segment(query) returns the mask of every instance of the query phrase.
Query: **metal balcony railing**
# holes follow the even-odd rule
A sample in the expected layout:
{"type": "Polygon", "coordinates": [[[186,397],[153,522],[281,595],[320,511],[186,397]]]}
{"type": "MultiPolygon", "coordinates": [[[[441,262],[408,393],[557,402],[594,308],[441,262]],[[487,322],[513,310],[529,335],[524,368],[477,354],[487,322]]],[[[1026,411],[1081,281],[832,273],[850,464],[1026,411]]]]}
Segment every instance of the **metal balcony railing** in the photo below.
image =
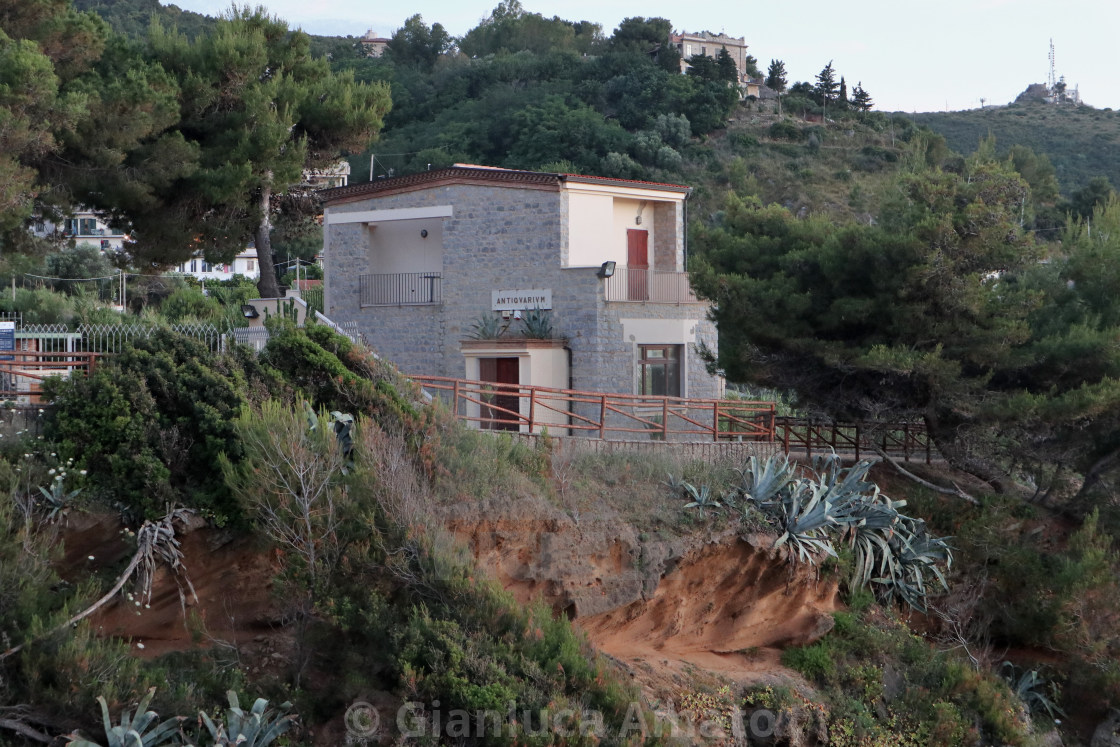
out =
{"type": "Polygon", "coordinates": [[[361,307],[389,305],[437,305],[442,303],[442,272],[421,272],[419,273],[369,274],[359,276],[360,292],[360,303],[361,307]]]}
{"type": "Polygon", "coordinates": [[[639,302],[680,304],[701,302],[691,290],[688,272],[675,272],[618,268],[613,275],[605,280],[605,300],[611,302],[639,302]]]}

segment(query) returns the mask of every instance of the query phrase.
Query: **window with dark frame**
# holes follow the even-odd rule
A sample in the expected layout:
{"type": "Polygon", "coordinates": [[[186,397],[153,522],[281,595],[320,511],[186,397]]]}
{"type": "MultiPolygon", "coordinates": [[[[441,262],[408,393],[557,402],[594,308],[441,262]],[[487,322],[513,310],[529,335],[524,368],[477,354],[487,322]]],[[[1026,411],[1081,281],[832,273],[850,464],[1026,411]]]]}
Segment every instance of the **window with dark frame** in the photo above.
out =
{"type": "Polygon", "coordinates": [[[651,396],[668,396],[677,397],[681,396],[680,373],[681,345],[639,345],[640,394],[651,396]]]}

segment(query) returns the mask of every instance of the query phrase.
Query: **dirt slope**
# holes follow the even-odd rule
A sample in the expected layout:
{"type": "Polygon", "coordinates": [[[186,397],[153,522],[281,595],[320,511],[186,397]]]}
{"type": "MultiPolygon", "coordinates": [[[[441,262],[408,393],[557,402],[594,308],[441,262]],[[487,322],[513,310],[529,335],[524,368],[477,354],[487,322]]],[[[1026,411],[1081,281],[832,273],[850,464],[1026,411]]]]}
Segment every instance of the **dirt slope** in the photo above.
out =
{"type": "MultiPolygon", "coordinates": [[[[617,660],[653,697],[662,697],[695,679],[697,670],[744,683],[797,677],[778,663],[780,646],[812,642],[830,629],[837,604],[835,582],[813,579],[806,568],[793,573],[766,536],[742,538],[733,530],[701,531],[688,535],[654,539],[613,517],[577,522],[560,510],[537,506],[532,520],[511,515],[478,519],[479,512],[464,507],[445,517],[447,526],[470,550],[479,565],[524,603],[539,600],[577,622],[597,648],[617,660]]],[[[163,570],[158,573],[149,609],[123,598],[113,602],[92,620],[99,631],[133,643],[137,655],[146,657],[221,641],[240,646],[256,660],[283,656],[290,639],[281,622],[271,583],[283,559],[243,538],[199,525],[181,536],[189,577],[199,598],[187,597],[187,608],[203,626],[191,631],[182,616],[179,584],[163,570]]],[[[122,566],[131,551],[115,516],[76,516],[66,532],[64,570],[75,576],[92,564],[122,566]]]]}
{"type": "Polygon", "coordinates": [[[463,512],[448,521],[449,528],[468,545],[478,564],[525,603],[537,598],[573,619],[599,649],[615,658],[655,694],[694,668],[746,683],[797,676],[779,665],[779,647],[809,643],[830,631],[838,604],[836,583],[817,578],[806,568],[793,572],[780,554],[769,549],[772,539],[764,536],[741,538],[736,531],[700,532],[670,539],[648,538],[623,522],[609,520],[576,522],[558,511],[531,521],[515,517],[471,519],[463,512]]]}

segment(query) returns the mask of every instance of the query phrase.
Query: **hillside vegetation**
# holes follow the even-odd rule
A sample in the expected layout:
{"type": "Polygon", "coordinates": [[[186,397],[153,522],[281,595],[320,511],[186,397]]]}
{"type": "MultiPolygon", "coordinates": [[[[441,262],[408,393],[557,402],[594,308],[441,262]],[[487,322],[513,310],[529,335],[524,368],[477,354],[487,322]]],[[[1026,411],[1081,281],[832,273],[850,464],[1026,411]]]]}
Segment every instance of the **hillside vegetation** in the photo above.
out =
{"type": "Polygon", "coordinates": [[[899,114],[944,136],[950,148],[959,153],[970,154],[978,148],[981,141],[990,136],[995,138],[997,150],[1005,155],[1013,145],[1029,147],[1036,153],[1046,155],[1052,164],[1063,194],[1067,195],[1085,186],[1095,177],[1105,176],[1114,185],[1120,184],[1120,112],[1096,109],[1090,106],[1067,104],[1055,105],[1029,99],[1005,106],[993,106],[965,111],[899,114]]]}
{"type": "MultiPolygon", "coordinates": [[[[1114,114],[1017,106],[966,115],[1065,128],[1033,147],[1025,132],[987,133],[967,155],[920,122],[841,104],[829,64],[817,84],[793,83],[780,104],[740,100],[725,59],[700,58],[681,76],[665,18],[629,18],[614,30],[529,12],[507,0],[460,40],[416,15],[396,32],[384,59],[363,58],[352,39],[311,39],[249,9],[190,31],[162,9],[161,27],[141,28],[142,0],[95,3],[118,30],[60,0],[8,4],[0,15],[0,181],[1,277],[76,276],[104,265],[96,249],[62,251],[26,237],[30,218],[86,200],[154,244],[142,263],[148,271],[201,250],[213,258],[251,238],[266,257],[270,231],[315,246],[315,198],[299,188],[301,168],[349,157],[356,175],[402,174],[459,161],[689,184],[689,270],[720,326],[720,350],[706,352],[734,385],[761,387],[812,418],[854,420],[880,432],[920,423],[943,459],[930,467],[874,465],[789,465],[778,459],[720,463],[567,452],[552,438],[526,442],[466,429],[373,352],[324,328],[271,319],[267,348],[218,353],[167,328],[168,320],[227,323],[251,289],[172,283],[132,299],[154,332],[85,376],[51,383],[43,412],[0,425],[0,743],[26,746],[81,729],[76,747],[129,743],[106,722],[142,703],[173,719],[141,743],[223,745],[238,738],[208,727],[214,716],[230,727],[246,695],[275,730],[254,744],[343,744],[367,701],[388,715],[410,701],[425,744],[625,744],[672,741],[642,726],[691,722],[725,725],[760,708],[775,714],[776,745],[1086,745],[1120,696],[1120,207],[1103,154],[1077,175],[1043,153],[1065,135],[1111,142],[1114,114]],[[443,715],[455,710],[495,714],[508,729],[478,737],[443,715]],[[616,659],[600,657],[579,625],[616,659]]],[[[115,314],[63,279],[58,289],[17,292],[2,307],[47,321],[109,320],[115,314]]]]}

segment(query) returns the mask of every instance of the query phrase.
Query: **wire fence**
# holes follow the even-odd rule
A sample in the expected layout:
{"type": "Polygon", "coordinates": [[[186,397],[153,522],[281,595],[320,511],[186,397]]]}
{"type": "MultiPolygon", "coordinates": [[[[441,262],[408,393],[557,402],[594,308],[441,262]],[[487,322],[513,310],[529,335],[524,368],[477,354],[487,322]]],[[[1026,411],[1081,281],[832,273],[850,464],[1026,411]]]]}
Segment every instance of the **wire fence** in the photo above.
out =
{"type": "Polygon", "coordinates": [[[196,324],[173,324],[164,326],[152,324],[80,324],[73,328],[65,324],[36,324],[24,325],[17,331],[17,345],[21,350],[53,353],[72,352],[93,352],[111,354],[120,353],[130,341],[147,338],[160,329],[167,329],[200,341],[213,352],[224,350],[223,336],[225,332],[216,325],[200,323],[196,324]]]}

